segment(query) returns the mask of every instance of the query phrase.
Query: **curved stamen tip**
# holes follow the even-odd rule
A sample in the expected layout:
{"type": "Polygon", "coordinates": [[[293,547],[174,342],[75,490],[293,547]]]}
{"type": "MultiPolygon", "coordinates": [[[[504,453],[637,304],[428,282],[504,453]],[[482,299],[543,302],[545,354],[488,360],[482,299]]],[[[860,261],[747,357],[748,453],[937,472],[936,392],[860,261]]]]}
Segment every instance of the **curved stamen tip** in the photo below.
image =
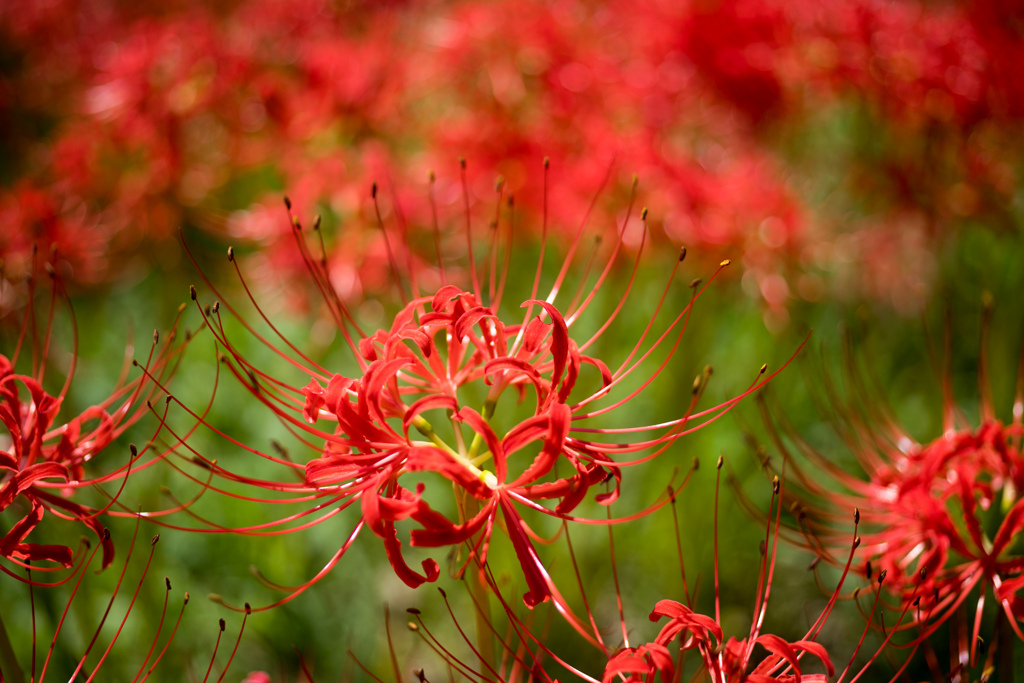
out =
{"type": "Polygon", "coordinates": [[[878,580],[877,580],[879,585],[881,585],[885,579],[887,574],[887,570],[883,569],[879,574],[878,580]]]}
{"type": "Polygon", "coordinates": [[[197,294],[196,289],[194,285],[190,285],[189,288],[190,296],[191,300],[196,301],[197,299],[197,294]]]}
{"type": "Polygon", "coordinates": [[[724,462],[724,456],[719,456],[716,467],[719,471],[722,467],[724,462]]]}
{"type": "Polygon", "coordinates": [[[767,362],[760,367],[759,374],[763,374],[766,372],[767,368],[767,362]]]}
{"type": "Polygon", "coordinates": [[[678,257],[678,262],[683,262],[686,257],[687,253],[687,249],[685,246],[680,249],[678,257]]]}
{"type": "Polygon", "coordinates": [[[731,260],[730,259],[726,259],[720,262],[720,267],[725,267],[730,265],[731,264],[731,260]]]}
{"type": "Polygon", "coordinates": [[[421,611],[417,608],[407,608],[407,613],[417,616],[421,614],[421,611]]]}
{"type": "Polygon", "coordinates": [[[226,629],[226,622],[224,618],[220,618],[219,621],[219,627],[221,632],[224,632],[226,629]]]}
{"type": "Polygon", "coordinates": [[[321,215],[317,214],[314,218],[312,229],[315,231],[319,231],[321,224],[321,215]]]}
{"type": "Polygon", "coordinates": [[[130,443],[129,445],[129,449],[132,456],[133,457],[137,456],[138,453],[137,448],[135,444],[130,443]]]}
{"type": "Polygon", "coordinates": [[[286,195],[285,194],[283,198],[286,208],[290,211],[292,207],[292,204],[290,198],[286,195]]]}
{"type": "Polygon", "coordinates": [[[213,314],[217,314],[219,313],[220,303],[219,301],[215,301],[213,305],[212,310],[213,314]]]}
{"type": "Polygon", "coordinates": [[[234,260],[234,253],[233,246],[229,246],[227,250],[228,260],[231,262],[235,261],[234,260]]]}
{"type": "Polygon", "coordinates": [[[855,537],[853,545],[854,549],[855,549],[860,546],[861,540],[861,539],[859,535],[855,537]]]}
{"type": "Polygon", "coordinates": [[[692,280],[689,287],[694,289],[696,288],[701,284],[702,280],[701,278],[696,278],[692,280]]]}
{"type": "Polygon", "coordinates": [[[371,185],[371,198],[376,198],[377,194],[377,184],[375,180],[371,185]]]}
{"type": "Polygon", "coordinates": [[[246,602],[244,604],[244,610],[246,614],[247,615],[251,614],[252,609],[250,603],[246,602]]]}
{"type": "Polygon", "coordinates": [[[854,518],[855,524],[859,524],[861,516],[860,513],[859,508],[855,508],[854,518]]]}
{"type": "Polygon", "coordinates": [[[447,598],[447,595],[444,589],[440,587],[438,587],[438,590],[442,596],[442,598],[447,598]]]}
{"type": "Polygon", "coordinates": [[[648,209],[646,206],[642,208],[641,215],[641,220],[645,221],[647,219],[648,213],[648,209]]]}
{"type": "Polygon", "coordinates": [[[693,462],[692,469],[695,470],[695,471],[699,469],[700,463],[699,458],[695,457],[693,458],[693,462]]]}
{"type": "Polygon", "coordinates": [[[171,589],[171,583],[169,577],[165,577],[165,582],[166,588],[169,592],[171,589]]]}
{"type": "Polygon", "coordinates": [[[190,596],[189,592],[185,592],[184,597],[184,604],[187,605],[190,599],[190,596]]]}
{"type": "Polygon", "coordinates": [[[157,534],[151,539],[151,546],[155,546],[159,540],[161,535],[157,534]]]}

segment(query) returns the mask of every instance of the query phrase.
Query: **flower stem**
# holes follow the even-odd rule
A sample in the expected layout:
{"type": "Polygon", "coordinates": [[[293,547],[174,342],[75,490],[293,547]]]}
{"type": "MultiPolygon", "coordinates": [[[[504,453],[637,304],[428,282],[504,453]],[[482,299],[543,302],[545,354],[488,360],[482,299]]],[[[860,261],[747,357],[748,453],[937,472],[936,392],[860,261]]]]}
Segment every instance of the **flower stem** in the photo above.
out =
{"type": "Polygon", "coordinates": [[[0,678],[2,678],[10,683],[24,683],[25,679],[24,674],[18,663],[6,630],[4,626],[2,616],[0,616],[0,678]]]}

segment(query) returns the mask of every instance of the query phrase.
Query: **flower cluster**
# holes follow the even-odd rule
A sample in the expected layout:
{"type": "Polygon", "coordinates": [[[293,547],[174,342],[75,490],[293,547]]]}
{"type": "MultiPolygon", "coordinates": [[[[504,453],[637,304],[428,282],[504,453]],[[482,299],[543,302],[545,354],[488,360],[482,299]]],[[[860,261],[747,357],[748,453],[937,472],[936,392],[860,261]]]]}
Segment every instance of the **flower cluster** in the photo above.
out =
{"type": "MultiPolygon", "coordinates": [[[[0,196],[0,216],[9,227],[0,243],[9,273],[26,269],[32,244],[58,245],[80,282],[95,284],[143,267],[154,246],[165,246],[181,222],[270,246],[265,256],[284,279],[301,278],[301,264],[280,247],[291,238],[273,218],[269,177],[281,179],[303,214],[322,210],[345,237],[327,258],[350,279],[354,297],[373,290],[388,266],[361,238],[374,213],[359,191],[372,178],[393,177],[398,188],[409,184],[405,171],[438,166],[456,150],[479,163],[469,178],[474,196],[484,196],[494,168],[503,173],[524,209],[541,213],[541,193],[527,181],[535,157],[553,157],[567,177],[551,209],[559,220],[580,215],[609,160],[640,171],[653,188],[654,232],[713,257],[742,256],[748,293],[764,301],[774,321],[784,321],[792,299],[821,300],[836,275],[834,290],[890,299],[902,311],[920,306],[935,277],[925,265],[912,275],[887,266],[881,279],[860,270],[874,265],[880,241],[900,249],[898,263],[933,261],[939,239],[970,218],[1006,219],[1015,185],[1012,158],[1024,95],[1014,71],[1023,44],[1006,3],[937,6],[919,1],[845,0],[833,3],[732,0],[707,4],[498,2],[299,4],[274,0],[234,3],[219,10],[185,0],[172,7],[108,8],[100,2],[63,0],[46,5],[18,0],[0,9],[0,30],[8,61],[19,65],[1,78],[4,91],[32,94],[3,104],[14,185],[0,196]],[[794,160],[769,132],[800,135],[815,111],[838,117],[850,109],[865,113],[869,140],[892,139],[875,154],[850,156],[851,173],[841,180],[843,203],[866,208],[852,220],[843,212],[841,222],[810,199],[838,188],[818,182],[814,167],[832,165],[833,157],[794,160]],[[908,222],[922,225],[920,239],[900,240],[908,222]],[[818,248],[832,243],[845,257],[818,248]]],[[[416,193],[396,197],[394,213],[425,208],[416,193]]],[[[440,202],[457,201],[457,187],[439,187],[440,202]]],[[[611,179],[618,196],[628,191],[628,177],[611,179]]],[[[611,200],[597,208],[610,217],[619,205],[611,200]]]]}

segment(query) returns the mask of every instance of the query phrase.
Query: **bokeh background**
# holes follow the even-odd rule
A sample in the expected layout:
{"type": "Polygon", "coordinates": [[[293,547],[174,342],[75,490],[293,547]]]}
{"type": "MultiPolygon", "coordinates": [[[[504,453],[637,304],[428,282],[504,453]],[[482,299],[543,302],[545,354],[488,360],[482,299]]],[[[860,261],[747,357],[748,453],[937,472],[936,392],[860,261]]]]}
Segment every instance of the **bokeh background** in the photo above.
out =
{"type": "MultiPolygon", "coordinates": [[[[848,466],[851,457],[829,423],[861,400],[886,400],[914,437],[926,443],[941,432],[939,359],[948,329],[956,400],[976,423],[979,356],[987,354],[998,416],[1009,421],[1024,323],[1024,210],[1019,184],[1024,96],[1024,12],[1014,2],[713,0],[686,2],[331,2],[327,0],[130,3],[113,0],[9,0],[0,5],[0,226],[2,353],[14,348],[29,295],[34,248],[53,262],[69,293],[78,324],[79,370],[64,408],[71,415],[108,396],[130,346],[147,349],[150,329],[167,329],[195,283],[202,303],[216,299],[204,277],[244,311],[247,297],[224,254],[230,244],[263,311],[309,354],[341,373],[353,362],[312,287],[281,201],[287,193],[317,253],[320,239],[307,229],[319,214],[330,282],[366,328],[388,327],[411,268],[427,283],[439,281],[438,249],[451,278],[467,277],[463,224],[469,214],[482,258],[495,214],[514,234],[507,301],[525,301],[540,252],[545,201],[542,159],[550,158],[545,283],[552,282],[584,217],[584,236],[568,282],[588,288],[610,252],[624,224],[624,250],[579,328],[581,335],[600,326],[623,296],[635,257],[641,264],[629,304],[596,348],[610,366],[624,358],[652,315],[681,245],[689,252],[661,316],[688,304],[690,278],[710,276],[723,258],[733,262],[700,298],[679,351],[651,387],[612,416],[609,427],[673,419],[684,410],[693,376],[709,364],[716,369],[702,405],[711,405],[745,390],[762,363],[783,365],[813,329],[805,348],[762,398],[820,451],[848,466]],[[846,361],[879,380],[877,395],[851,398],[846,361]],[[989,344],[979,347],[984,294],[993,302],[989,344]],[[513,218],[494,192],[498,177],[516,202],[513,218]],[[466,158],[468,214],[464,211],[459,158],[466,158]],[[403,273],[395,284],[384,234],[403,273]],[[381,224],[369,191],[378,182],[381,224]],[[638,207],[649,207],[645,240],[638,207]],[[435,245],[432,192],[441,234],[435,245]]],[[[312,577],[345,539],[356,517],[344,515],[304,532],[268,538],[183,533],[142,521],[140,539],[162,533],[151,569],[102,677],[131,681],[160,619],[164,576],[193,597],[157,680],[202,680],[222,616],[232,644],[241,619],[206,596],[264,605],[277,597],[249,569],[290,586],[312,577]]],[[[390,675],[383,604],[393,615],[396,652],[407,677],[415,666],[448,675],[404,625],[406,607],[416,607],[459,647],[443,604],[431,586],[409,591],[391,572],[379,543],[367,533],[325,579],[285,607],[252,616],[226,681],[263,669],[279,680],[299,680],[299,654],[319,680],[365,678],[348,651],[383,679],[390,675]]],[[[739,637],[750,622],[764,519],[771,488],[760,458],[777,457],[753,397],[724,418],[681,441],[654,463],[628,472],[615,514],[641,510],[701,459],[676,505],[688,580],[704,609],[712,609],[714,462],[725,454],[719,534],[724,624],[739,637]]],[[[674,525],[669,507],[615,531],[616,566],[630,629],[651,636],[647,614],[657,599],[681,597],[674,525]]],[[[135,521],[110,520],[120,555],[114,568],[84,581],[54,649],[53,678],[66,678],[81,656],[112,591],[135,521]]],[[[232,378],[221,375],[208,422],[263,451],[276,441],[298,459],[314,458],[232,378]]],[[[787,549],[779,557],[768,623],[795,638],[827,600],[807,568],[812,556],[787,549]]],[[[617,629],[607,529],[574,530],[574,546],[597,614],[617,629]]],[[[190,467],[185,455],[132,475],[121,501],[129,508],[166,509],[200,490],[167,463],[190,467]]],[[[190,344],[171,391],[190,406],[210,401],[218,366],[213,340],[200,332],[190,344]]],[[[0,581],[0,613],[19,658],[30,648],[32,610],[23,584],[0,581]]],[[[207,493],[191,510],[225,524],[257,524],[281,512],[207,493]]],[[[255,474],[273,470],[205,428],[192,441],[202,454],[255,474]]],[[[848,602],[822,635],[844,664],[865,621],[848,602]]],[[[547,644],[586,671],[601,671],[592,654],[554,618],[547,644]]],[[[70,316],[58,305],[50,381],[58,388],[72,353],[70,316]]],[[[48,646],[68,591],[34,595],[40,642],[48,646]]],[[[280,359],[233,323],[228,332],[252,362],[288,378],[280,359]]],[[[93,464],[101,473],[117,467],[130,439],[143,444],[157,429],[145,419],[93,464]]],[[[573,581],[567,552],[562,540],[545,549],[557,578],[573,581]]],[[[495,567],[516,568],[508,549],[495,548],[495,567]]],[[[468,615],[466,592],[447,580],[454,602],[468,615]]],[[[121,589],[111,614],[124,614],[131,592],[121,589]]],[[[196,329],[202,320],[190,305],[181,324],[196,329]]],[[[145,553],[136,550],[127,577],[138,576],[145,553]]]]}

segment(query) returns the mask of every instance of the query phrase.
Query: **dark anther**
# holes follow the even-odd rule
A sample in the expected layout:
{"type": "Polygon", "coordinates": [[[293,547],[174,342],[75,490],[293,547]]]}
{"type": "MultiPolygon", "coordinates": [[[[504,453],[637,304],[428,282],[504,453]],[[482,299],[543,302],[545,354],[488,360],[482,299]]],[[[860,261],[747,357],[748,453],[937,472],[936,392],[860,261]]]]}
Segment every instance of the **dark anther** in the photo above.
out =
{"type": "Polygon", "coordinates": [[[371,198],[376,198],[377,194],[377,183],[374,181],[371,186],[371,198]]]}
{"type": "Polygon", "coordinates": [[[132,457],[136,457],[138,454],[137,447],[133,444],[129,443],[129,449],[131,453],[132,457]]]}
{"type": "Polygon", "coordinates": [[[888,571],[883,569],[879,574],[878,581],[879,585],[881,585],[885,579],[888,571]]]}
{"type": "Polygon", "coordinates": [[[154,342],[154,345],[159,344],[159,332],[158,330],[154,330],[153,338],[154,342]]]}
{"type": "Polygon", "coordinates": [[[169,577],[165,577],[165,582],[167,591],[171,590],[171,583],[169,579],[169,577]]]}
{"type": "Polygon", "coordinates": [[[641,220],[646,220],[648,215],[648,208],[644,206],[641,212],[641,220]]]}
{"type": "Polygon", "coordinates": [[[159,541],[160,535],[158,534],[151,539],[151,546],[155,546],[158,541],[159,541]]]}
{"type": "Polygon", "coordinates": [[[682,247],[680,250],[678,257],[678,261],[683,262],[687,254],[687,251],[686,247],[682,247]]]}
{"type": "Polygon", "coordinates": [[[871,560],[866,561],[865,571],[866,577],[870,580],[873,572],[871,560]]]}
{"type": "Polygon", "coordinates": [[[417,608],[409,608],[405,611],[410,614],[417,615],[417,616],[421,614],[421,611],[417,608]]]}
{"type": "Polygon", "coordinates": [[[226,630],[226,623],[225,619],[221,618],[220,620],[219,618],[219,623],[220,631],[223,632],[226,630]]]}
{"type": "Polygon", "coordinates": [[[724,456],[719,456],[717,463],[716,468],[720,470],[722,468],[724,461],[724,456]]]}
{"type": "Polygon", "coordinates": [[[244,605],[245,612],[247,615],[251,614],[251,608],[250,603],[246,602],[244,605]]]}
{"type": "Polygon", "coordinates": [[[184,595],[184,604],[187,605],[190,599],[190,595],[187,591],[184,595]]]}
{"type": "Polygon", "coordinates": [[[696,288],[700,285],[702,281],[701,278],[696,278],[691,281],[690,286],[690,287],[695,289],[696,288]]]}
{"type": "Polygon", "coordinates": [[[859,508],[855,508],[855,514],[854,516],[855,524],[859,524],[860,520],[860,513],[859,508]]]}
{"type": "Polygon", "coordinates": [[[234,255],[233,246],[229,246],[227,251],[228,259],[229,261],[233,262],[234,260],[234,255]]]}
{"type": "Polygon", "coordinates": [[[194,301],[198,300],[197,299],[197,294],[196,289],[193,284],[189,286],[190,295],[191,299],[194,301]]]}

